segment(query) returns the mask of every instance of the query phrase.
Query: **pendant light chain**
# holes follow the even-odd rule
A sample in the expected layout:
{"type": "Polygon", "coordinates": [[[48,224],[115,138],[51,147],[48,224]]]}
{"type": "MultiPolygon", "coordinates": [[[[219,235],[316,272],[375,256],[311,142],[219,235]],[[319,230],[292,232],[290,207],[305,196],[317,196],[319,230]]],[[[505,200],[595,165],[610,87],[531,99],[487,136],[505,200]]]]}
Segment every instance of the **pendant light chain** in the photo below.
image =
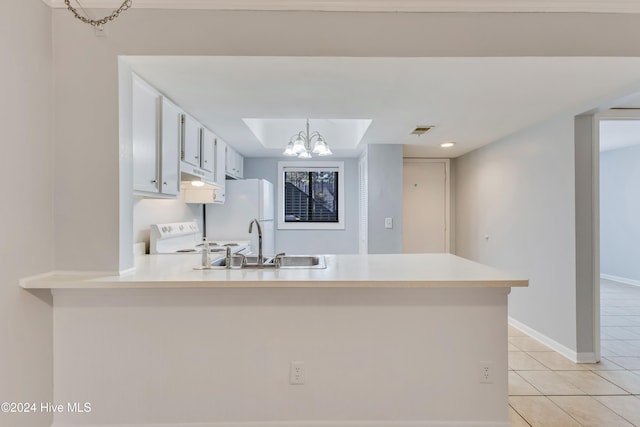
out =
{"type": "MultiPolygon", "coordinates": [[[[65,5],[67,6],[68,10],[72,12],[76,18],[85,23],[93,26],[99,28],[108,22],[115,20],[120,14],[128,9],[132,6],[132,0],[125,0],[119,8],[115,10],[109,15],[97,20],[90,19],[78,13],[77,9],[70,5],[70,0],[64,0],[65,5]]],[[[84,10],[78,0],[76,0],[80,6],[84,10]]]]}

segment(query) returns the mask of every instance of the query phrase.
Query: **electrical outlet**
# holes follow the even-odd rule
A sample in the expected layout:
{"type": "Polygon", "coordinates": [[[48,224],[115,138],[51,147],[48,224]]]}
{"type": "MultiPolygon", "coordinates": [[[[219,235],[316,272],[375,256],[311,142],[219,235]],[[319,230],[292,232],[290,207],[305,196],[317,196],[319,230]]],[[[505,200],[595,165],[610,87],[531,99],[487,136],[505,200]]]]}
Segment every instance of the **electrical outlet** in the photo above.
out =
{"type": "Polygon", "coordinates": [[[393,219],[392,217],[389,217],[385,218],[385,228],[388,229],[392,229],[393,227],[393,219]]]}
{"type": "Polygon", "coordinates": [[[493,383],[493,363],[489,361],[481,361],[479,364],[479,369],[480,367],[479,374],[480,374],[479,379],[479,383],[493,383]]]}
{"type": "Polygon", "coordinates": [[[290,384],[295,385],[303,385],[305,382],[305,375],[304,362],[300,361],[292,361],[290,365],[290,384]]]}

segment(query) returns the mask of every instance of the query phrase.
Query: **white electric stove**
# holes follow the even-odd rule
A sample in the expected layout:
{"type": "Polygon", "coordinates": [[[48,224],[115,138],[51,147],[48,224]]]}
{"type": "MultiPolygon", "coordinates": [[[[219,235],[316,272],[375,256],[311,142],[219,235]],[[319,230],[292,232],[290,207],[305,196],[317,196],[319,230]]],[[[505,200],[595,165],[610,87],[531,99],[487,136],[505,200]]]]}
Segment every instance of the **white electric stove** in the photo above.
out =
{"type": "MultiPolygon", "coordinates": [[[[203,239],[202,234],[196,222],[183,222],[177,223],[152,224],[150,227],[150,254],[156,254],[201,253],[203,246],[203,239]]],[[[230,247],[233,254],[239,253],[247,255],[251,253],[249,243],[249,241],[229,241],[209,240],[210,248],[210,252],[219,252],[226,251],[226,247],[230,247]]]]}

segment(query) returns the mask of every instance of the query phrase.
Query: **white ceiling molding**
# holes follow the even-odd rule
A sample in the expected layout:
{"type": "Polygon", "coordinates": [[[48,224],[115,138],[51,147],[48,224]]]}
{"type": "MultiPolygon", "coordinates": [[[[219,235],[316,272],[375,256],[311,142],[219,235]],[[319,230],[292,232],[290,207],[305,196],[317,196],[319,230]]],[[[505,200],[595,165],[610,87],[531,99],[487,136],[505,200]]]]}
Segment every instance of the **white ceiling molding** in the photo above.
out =
{"type": "MultiPolygon", "coordinates": [[[[186,9],[234,10],[291,11],[394,12],[554,12],[560,13],[573,12],[600,13],[640,13],[640,0],[608,0],[604,1],[586,0],[395,0],[391,1],[387,0],[133,0],[133,8],[186,9]]],[[[117,8],[123,0],[82,0],[82,4],[88,8],[117,8]]],[[[65,8],[64,0],[41,0],[53,8],[65,8]]]]}

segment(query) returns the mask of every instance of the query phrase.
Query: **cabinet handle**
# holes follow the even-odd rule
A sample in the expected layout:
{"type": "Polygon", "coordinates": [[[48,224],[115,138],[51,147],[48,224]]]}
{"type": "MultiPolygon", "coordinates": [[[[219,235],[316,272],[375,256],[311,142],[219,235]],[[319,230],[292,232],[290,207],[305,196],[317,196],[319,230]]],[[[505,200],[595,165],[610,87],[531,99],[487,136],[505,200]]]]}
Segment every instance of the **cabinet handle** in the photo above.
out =
{"type": "Polygon", "coordinates": [[[197,159],[200,158],[198,156],[194,156],[196,160],[197,159]]]}
{"type": "Polygon", "coordinates": [[[167,182],[163,182],[163,185],[166,186],[169,184],[167,182]]]}
{"type": "Polygon", "coordinates": [[[157,184],[158,181],[155,179],[150,181],[150,182],[154,184],[157,184]]]}

